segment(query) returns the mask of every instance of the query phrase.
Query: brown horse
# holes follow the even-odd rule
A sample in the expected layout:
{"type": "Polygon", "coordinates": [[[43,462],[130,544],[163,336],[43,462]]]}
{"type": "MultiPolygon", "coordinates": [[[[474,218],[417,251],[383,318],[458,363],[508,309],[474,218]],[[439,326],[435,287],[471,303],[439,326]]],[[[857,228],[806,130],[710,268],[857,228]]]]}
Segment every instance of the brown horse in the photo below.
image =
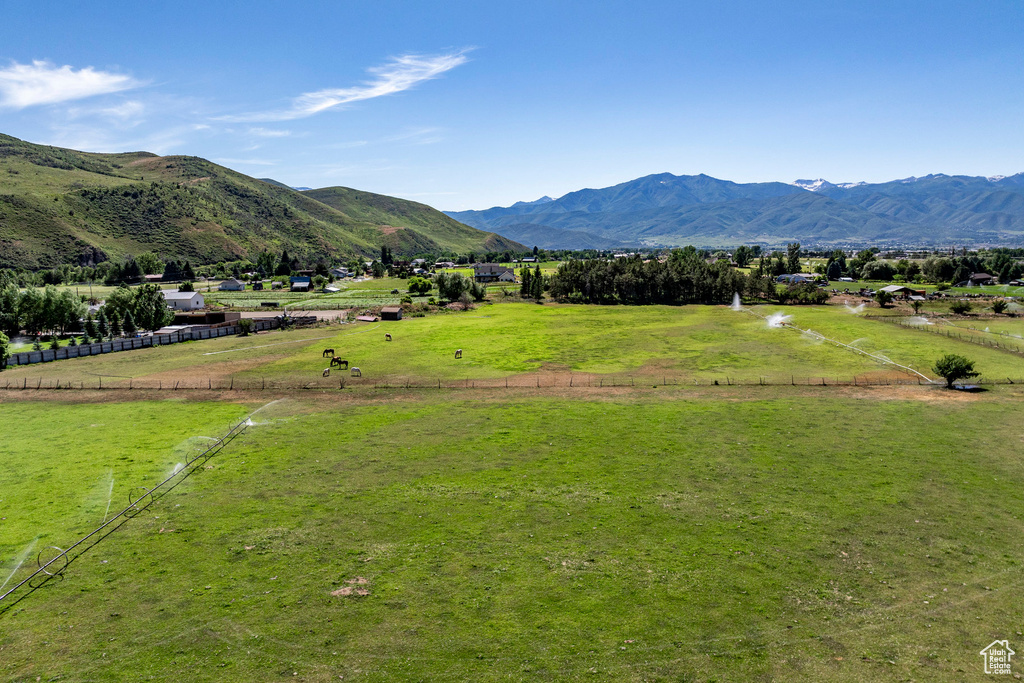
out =
{"type": "Polygon", "coordinates": [[[392,341],[392,336],[390,333],[386,333],[385,336],[385,340],[388,341],[392,341]]]}
{"type": "Polygon", "coordinates": [[[330,367],[336,366],[343,369],[347,369],[348,365],[348,361],[337,357],[333,357],[330,362],[330,367]],[[344,366],[344,368],[341,367],[344,366]]]}
{"type": "Polygon", "coordinates": [[[323,350],[323,352],[322,357],[326,357],[331,356],[332,358],[335,354],[335,350],[332,348],[328,348],[323,350]]]}
{"type": "Polygon", "coordinates": [[[458,349],[455,353],[455,359],[461,359],[462,357],[462,349],[458,349]]]}

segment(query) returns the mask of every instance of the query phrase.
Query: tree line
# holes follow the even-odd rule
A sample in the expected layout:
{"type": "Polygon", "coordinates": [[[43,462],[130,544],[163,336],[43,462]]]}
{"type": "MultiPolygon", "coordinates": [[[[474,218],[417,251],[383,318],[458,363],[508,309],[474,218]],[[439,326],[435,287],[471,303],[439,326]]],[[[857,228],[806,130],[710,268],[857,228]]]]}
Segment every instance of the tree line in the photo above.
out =
{"type": "Polygon", "coordinates": [[[97,339],[124,333],[133,334],[139,330],[157,330],[173,320],[173,312],[168,310],[162,293],[156,285],[146,284],[136,287],[120,286],[108,296],[104,305],[99,309],[97,321],[102,320],[104,325],[89,329],[89,321],[93,319],[84,300],[72,291],[48,285],[42,288],[29,287],[21,291],[15,284],[9,284],[0,291],[0,331],[11,337],[23,331],[30,335],[46,334],[55,337],[84,331],[87,338],[97,339]]]}

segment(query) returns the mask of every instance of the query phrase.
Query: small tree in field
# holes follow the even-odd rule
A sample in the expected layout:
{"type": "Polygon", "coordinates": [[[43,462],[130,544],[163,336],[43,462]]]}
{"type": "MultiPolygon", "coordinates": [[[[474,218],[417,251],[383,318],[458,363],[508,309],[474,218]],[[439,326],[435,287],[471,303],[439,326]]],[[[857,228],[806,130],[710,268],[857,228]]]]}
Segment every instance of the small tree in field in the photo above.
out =
{"type": "Polygon", "coordinates": [[[991,308],[995,314],[1001,314],[1005,312],[1008,307],[1008,302],[1002,299],[993,301],[991,308]]]}
{"type": "Polygon", "coordinates": [[[243,318],[238,321],[238,325],[240,332],[240,336],[249,336],[253,328],[253,320],[248,318],[243,318]]]}
{"type": "Polygon", "coordinates": [[[974,362],[962,356],[955,354],[947,354],[937,360],[933,368],[934,372],[945,379],[947,383],[947,388],[952,388],[955,381],[969,378],[976,377],[980,374],[974,370],[974,362]]]}
{"type": "Polygon", "coordinates": [[[878,290],[874,297],[879,304],[880,307],[887,307],[891,302],[893,298],[892,293],[882,290],[878,290]]]}
{"type": "Polygon", "coordinates": [[[923,306],[923,302],[918,300],[912,300],[911,305],[913,309],[915,314],[918,314],[923,306]]]}
{"type": "Polygon", "coordinates": [[[967,313],[972,310],[972,306],[969,302],[965,301],[958,301],[951,302],[950,308],[951,312],[958,315],[962,315],[967,313]]]}

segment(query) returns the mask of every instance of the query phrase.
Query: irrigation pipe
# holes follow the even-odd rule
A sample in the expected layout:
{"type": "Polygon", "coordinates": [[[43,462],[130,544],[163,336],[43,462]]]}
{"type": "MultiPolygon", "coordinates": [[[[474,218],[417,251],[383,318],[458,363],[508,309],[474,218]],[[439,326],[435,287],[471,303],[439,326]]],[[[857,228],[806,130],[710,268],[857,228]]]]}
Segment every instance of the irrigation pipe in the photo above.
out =
{"type": "Polygon", "coordinates": [[[251,424],[251,419],[257,412],[277,401],[273,401],[254,411],[236,424],[223,436],[218,439],[205,450],[186,461],[182,467],[176,469],[167,477],[151,489],[144,487],[133,488],[129,493],[129,505],[66,549],[50,546],[50,548],[59,551],[56,556],[44,563],[41,562],[42,550],[37,556],[38,569],[0,596],[0,603],[19,589],[41,575],[45,575],[44,581],[62,573],[70,563],[69,553],[99,534],[119,520],[123,521],[136,515],[155,500],[155,495],[160,489],[179,476],[183,480],[195,470],[188,468],[201,459],[207,460],[247,429],[251,424]],[[151,500],[144,506],[139,508],[139,503],[148,496],[151,500]],[[50,572],[50,566],[56,564],[61,565],[50,572]],[[133,497],[134,492],[144,490],[139,496],[133,497]]]}
{"type": "MultiPolygon", "coordinates": [[[[780,321],[779,326],[800,332],[869,357],[883,364],[895,367],[908,373],[916,375],[925,380],[930,384],[936,384],[936,381],[908,366],[902,365],[882,356],[870,353],[856,347],[825,336],[817,332],[799,327],[789,322],[780,321]]],[[[737,309],[751,314],[766,321],[767,317],[747,308],[741,308],[737,309]]]]}

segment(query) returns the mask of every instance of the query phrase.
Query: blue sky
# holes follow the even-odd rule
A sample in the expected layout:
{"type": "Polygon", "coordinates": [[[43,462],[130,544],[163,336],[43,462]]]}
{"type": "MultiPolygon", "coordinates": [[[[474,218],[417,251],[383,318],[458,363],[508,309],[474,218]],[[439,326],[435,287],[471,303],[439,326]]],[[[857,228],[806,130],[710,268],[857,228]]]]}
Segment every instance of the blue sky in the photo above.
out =
{"type": "Polygon", "coordinates": [[[706,174],[741,182],[823,177],[832,181],[878,181],[937,172],[984,175],[1024,172],[1024,9],[1018,0],[968,2],[530,2],[306,2],[48,3],[2,0],[4,38],[0,45],[0,131],[30,141],[94,151],[140,150],[201,156],[251,175],[303,186],[341,185],[413,199],[444,209],[483,208],[620,182],[651,173],[706,174]]]}

